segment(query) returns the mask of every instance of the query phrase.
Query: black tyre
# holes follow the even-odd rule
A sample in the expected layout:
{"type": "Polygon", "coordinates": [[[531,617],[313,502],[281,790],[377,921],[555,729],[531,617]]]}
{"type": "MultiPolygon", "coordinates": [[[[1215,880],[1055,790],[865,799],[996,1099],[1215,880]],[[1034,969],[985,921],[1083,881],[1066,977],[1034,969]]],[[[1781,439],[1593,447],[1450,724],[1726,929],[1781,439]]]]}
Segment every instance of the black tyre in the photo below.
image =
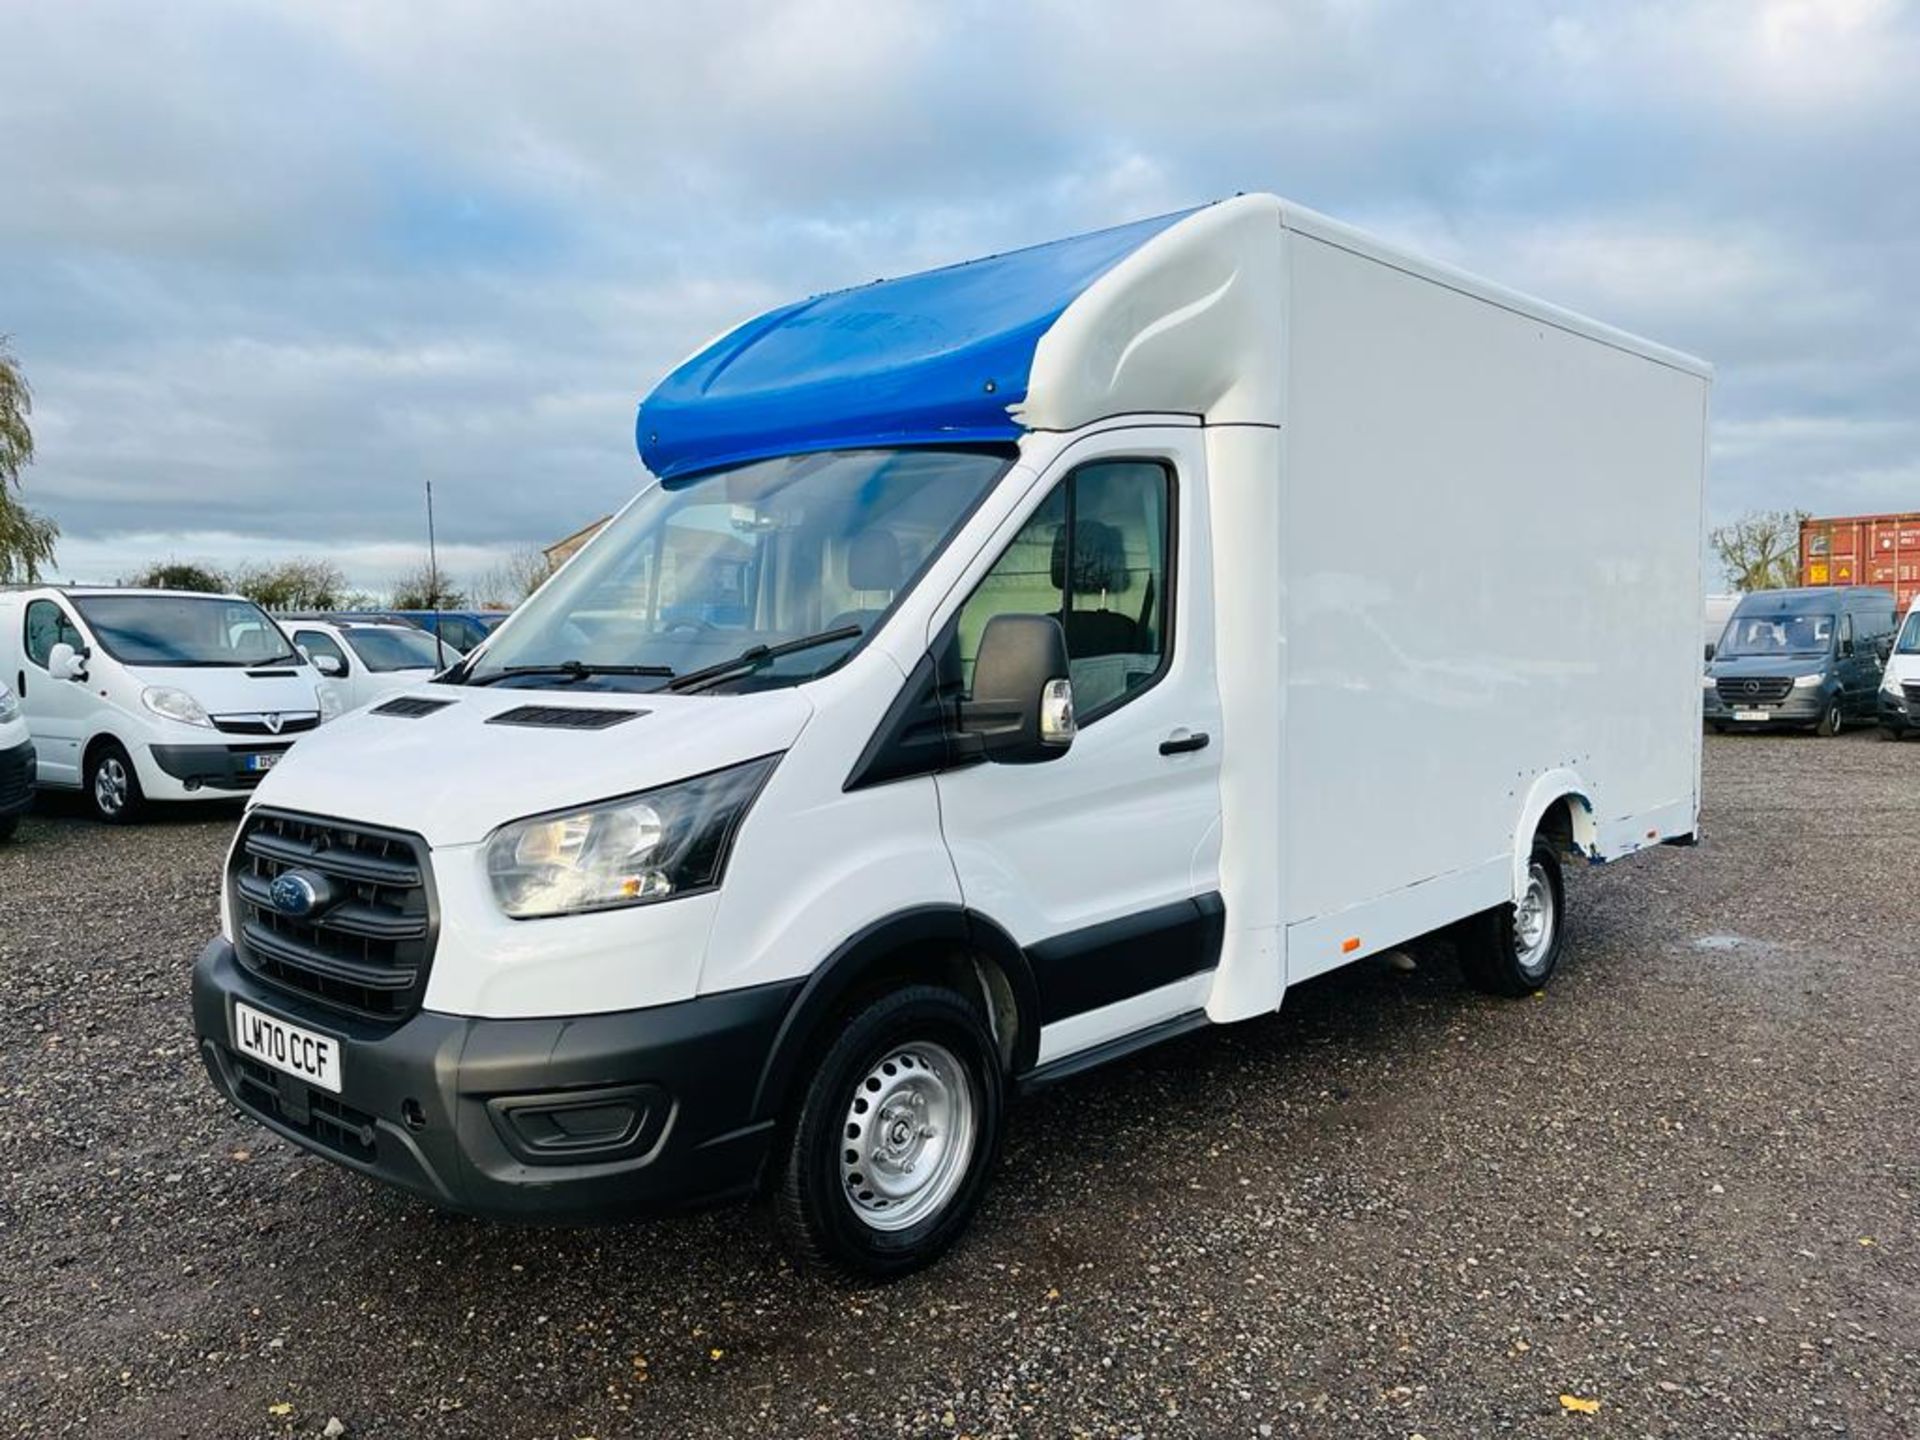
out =
{"type": "Polygon", "coordinates": [[[1836,696],[1831,699],[1815,727],[1815,733],[1822,737],[1833,737],[1840,733],[1844,725],[1844,716],[1840,698],[1836,696]]]}
{"type": "Polygon", "coordinates": [[[1880,737],[1887,741],[1898,742],[1904,738],[1905,732],[1903,728],[1882,724],[1879,728],[1880,737]]]}
{"type": "Polygon", "coordinates": [[[145,802],[134,765],[127,753],[116,741],[106,741],[95,749],[86,766],[85,789],[88,805],[94,817],[108,824],[126,823],[137,817],[145,802]]]}
{"type": "Polygon", "coordinates": [[[1518,997],[1543,989],[1555,970],[1564,946],[1565,926],[1564,884],[1558,854],[1547,840],[1536,837],[1529,856],[1528,885],[1520,905],[1505,904],[1470,918],[1456,929],[1455,936],[1464,977],[1475,988],[1489,994],[1518,997]]]}
{"type": "Polygon", "coordinates": [[[873,1278],[897,1276],[932,1262],[964,1231],[980,1201],[1001,1141],[1005,1088],[998,1052],[980,1010],[952,990],[916,985],[883,995],[848,1017],[814,1070],[781,1143],[773,1200],[776,1224],[787,1247],[804,1263],[873,1278]]]}
{"type": "Polygon", "coordinates": [[[19,827],[21,816],[17,813],[0,818],[0,843],[5,843],[11,840],[19,827]]]}
{"type": "Polygon", "coordinates": [[[1728,733],[1728,727],[1724,722],[1712,722],[1711,728],[1715,734],[1724,735],[1728,733]]]}

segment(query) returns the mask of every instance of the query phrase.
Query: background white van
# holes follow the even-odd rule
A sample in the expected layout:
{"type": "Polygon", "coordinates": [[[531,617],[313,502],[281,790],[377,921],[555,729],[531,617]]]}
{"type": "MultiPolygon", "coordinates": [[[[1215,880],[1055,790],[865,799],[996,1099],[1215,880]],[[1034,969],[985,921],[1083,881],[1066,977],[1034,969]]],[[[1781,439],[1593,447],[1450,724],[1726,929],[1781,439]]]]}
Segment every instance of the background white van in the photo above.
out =
{"type": "Polygon", "coordinates": [[[338,692],[343,712],[358,709],[384,696],[424,682],[463,657],[464,652],[417,626],[396,622],[342,618],[334,619],[282,616],[282,623],[299,649],[338,692]]]}
{"type": "Polygon", "coordinates": [[[243,596],[99,587],[32,587],[0,593],[0,675],[12,686],[34,742],[39,785],[83,790],[96,816],[113,823],[136,815],[143,801],[231,798],[251,790],[298,736],[339,710],[338,698],[266,613],[243,596]]]}
{"type": "Polygon", "coordinates": [[[26,723],[15,696],[5,680],[0,678],[0,843],[10,839],[17,829],[21,817],[31,804],[35,785],[35,754],[26,723]]]}

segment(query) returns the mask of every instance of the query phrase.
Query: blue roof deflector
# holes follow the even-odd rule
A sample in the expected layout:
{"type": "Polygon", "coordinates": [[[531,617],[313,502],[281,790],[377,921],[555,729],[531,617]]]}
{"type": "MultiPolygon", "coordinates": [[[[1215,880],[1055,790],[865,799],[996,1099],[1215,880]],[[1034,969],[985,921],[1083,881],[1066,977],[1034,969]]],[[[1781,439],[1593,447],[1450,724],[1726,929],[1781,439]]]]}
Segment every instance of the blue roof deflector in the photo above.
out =
{"type": "Polygon", "coordinates": [[[978,260],[828,294],[771,311],[727,334],[667,376],[643,402],[636,425],[640,454],[650,470],[662,479],[777,455],[876,445],[1007,441],[1022,432],[1007,409],[1025,398],[1035,346],[1070,303],[1115,264],[1192,211],[1183,211],[978,260]]]}

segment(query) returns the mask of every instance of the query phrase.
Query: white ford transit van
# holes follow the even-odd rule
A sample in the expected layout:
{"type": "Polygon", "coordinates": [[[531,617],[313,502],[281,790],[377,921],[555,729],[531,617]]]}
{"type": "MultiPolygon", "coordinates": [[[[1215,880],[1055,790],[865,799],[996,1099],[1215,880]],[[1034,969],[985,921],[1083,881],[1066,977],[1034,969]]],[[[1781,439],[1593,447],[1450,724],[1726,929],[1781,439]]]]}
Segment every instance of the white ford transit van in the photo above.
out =
{"type": "Polygon", "coordinates": [[[672,372],[640,406],[637,441],[649,473],[637,497],[461,667],[309,737],[255,794],[227,864],[224,926],[194,971],[195,1023],[213,1084],[253,1117],[302,1146],[443,1205],[496,1216],[581,1220],[765,1191],[800,1255],[874,1275],[922,1264],[951,1242],[978,1204],[1013,1094],[1190,1029],[1269,1013],[1304,979],[1451,925],[1472,983],[1511,996],[1546,984],[1567,942],[1563,862],[1612,860],[1697,831],[1703,454],[1710,371],[1699,362],[1403,253],[1275,198],[1254,196],[791,305],[743,324],[672,372]]]}
{"type": "Polygon", "coordinates": [[[81,788],[98,819],[120,823],[136,816],[144,800],[231,799],[252,789],[301,733],[313,729],[337,707],[336,699],[264,611],[240,596],[118,588],[32,587],[0,592],[0,676],[12,683],[36,745],[38,781],[44,787],[81,788]]]}

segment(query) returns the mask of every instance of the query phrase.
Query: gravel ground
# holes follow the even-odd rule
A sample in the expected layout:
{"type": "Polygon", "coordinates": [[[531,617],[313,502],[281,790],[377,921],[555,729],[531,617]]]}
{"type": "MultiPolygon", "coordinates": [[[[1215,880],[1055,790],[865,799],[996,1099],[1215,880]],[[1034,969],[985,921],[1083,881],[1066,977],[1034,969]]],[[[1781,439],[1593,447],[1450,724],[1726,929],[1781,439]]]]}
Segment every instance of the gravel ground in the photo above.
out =
{"type": "Polygon", "coordinates": [[[0,1434],[108,1436],[313,1436],[337,1416],[349,1435],[688,1436],[1671,1436],[1920,1435],[1920,990],[1913,981],[1920,745],[1736,736],[1708,741],[1708,843],[1573,876],[1574,949],[1547,998],[1502,1003],[1466,993],[1436,950],[1411,975],[1374,963],[1302,987],[1275,1018],[1183,1039],[1022,1104],[994,1191],[972,1236],[939,1268],[880,1290],[795,1274],[745,1210],[597,1231],[519,1230],[442,1216],[283,1145],[215,1100],[194,1057],[188,1023],[187,968],[216,921],[215,873],[233,818],[190,815],[114,832],[55,808],[0,852],[0,1434]]]}

